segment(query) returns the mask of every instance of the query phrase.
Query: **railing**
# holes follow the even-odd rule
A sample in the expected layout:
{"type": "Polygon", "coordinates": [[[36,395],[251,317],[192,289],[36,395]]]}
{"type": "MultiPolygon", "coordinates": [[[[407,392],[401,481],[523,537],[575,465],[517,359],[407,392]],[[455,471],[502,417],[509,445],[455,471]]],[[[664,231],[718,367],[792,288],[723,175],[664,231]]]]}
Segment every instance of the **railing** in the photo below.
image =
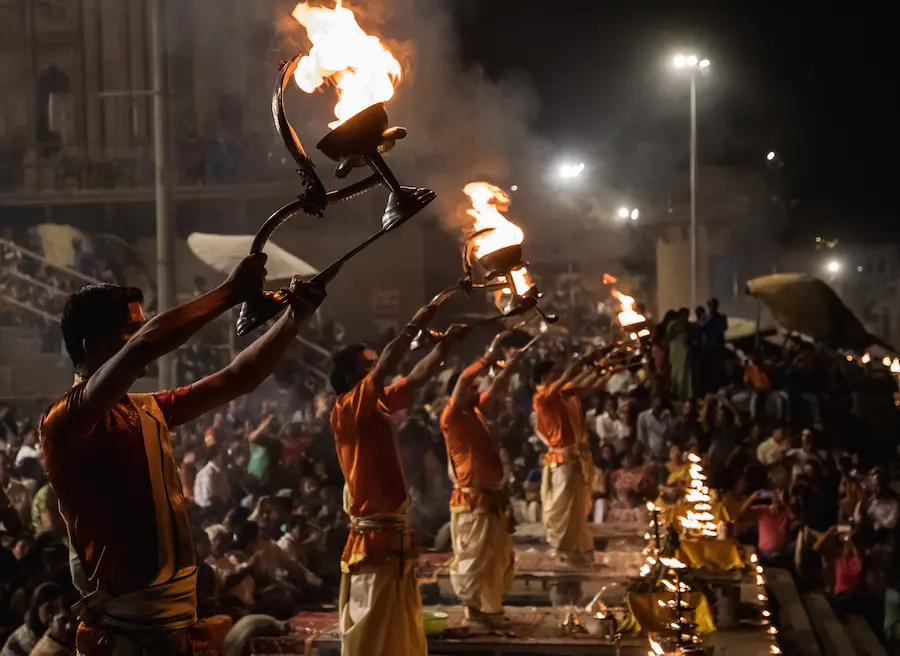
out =
{"type": "MultiPolygon", "coordinates": [[[[150,144],[129,144],[120,148],[108,147],[106,152],[122,154],[91,157],[86,154],[83,147],[64,147],[60,155],[35,161],[16,160],[12,155],[6,157],[0,167],[0,195],[25,192],[56,191],[91,191],[148,188],[153,187],[155,165],[150,144]]],[[[177,145],[171,172],[174,185],[213,185],[271,182],[280,179],[294,179],[293,165],[285,160],[286,155],[279,141],[273,138],[243,137],[231,141],[215,140],[177,145]]]]}

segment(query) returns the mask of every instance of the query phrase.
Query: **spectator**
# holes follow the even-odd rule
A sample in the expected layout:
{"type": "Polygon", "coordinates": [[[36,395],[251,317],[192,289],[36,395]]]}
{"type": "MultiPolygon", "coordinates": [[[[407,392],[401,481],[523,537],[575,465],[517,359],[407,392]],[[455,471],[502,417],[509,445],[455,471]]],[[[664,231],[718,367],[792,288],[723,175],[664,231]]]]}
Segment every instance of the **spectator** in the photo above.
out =
{"type": "Polygon", "coordinates": [[[619,414],[617,397],[609,394],[605,403],[605,411],[595,421],[595,431],[600,441],[601,445],[606,444],[612,445],[616,452],[621,453],[629,447],[630,428],[619,414]]]}
{"type": "Polygon", "coordinates": [[[194,484],[194,502],[202,508],[208,508],[214,506],[223,507],[231,500],[231,492],[228,477],[226,471],[225,452],[223,447],[218,444],[213,444],[208,447],[206,464],[198,471],[194,484]]]}
{"type": "Polygon", "coordinates": [[[798,523],[789,506],[785,503],[783,490],[768,491],[758,490],[749,496],[740,514],[753,513],[757,519],[759,559],[765,564],[781,565],[793,558],[794,546],[790,541],[798,523]]]}
{"type": "Polygon", "coordinates": [[[775,429],[771,437],[760,444],[756,451],[757,460],[764,466],[770,467],[779,463],[784,459],[790,445],[789,428],[784,426],[775,429]]]}
{"type": "Polygon", "coordinates": [[[665,401],[660,393],[653,396],[651,408],[640,413],[637,422],[637,440],[644,445],[650,457],[660,462],[665,461],[668,449],[666,435],[672,424],[671,413],[669,409],[665,407],[665,401]]]}
{"type": "Polygon", "coordinates": [[[56,613],[60,600],[64,594],[64,589],[53,583],[45,583],[36,587],[31,597],[31,601],[23,623],[9,637],[0,652],[0,656],[29,656],[40,639],[48,629],[50,624],[56,613]]]}
{"type": "Polygon", "coordinates": [[[40,460],[41,455],[37,437],[37,431],[33,427],[24,432],[21,445],[17,453],[15,461],[15,466],[21,466],[23,460],[28,459],[40,460]]]}

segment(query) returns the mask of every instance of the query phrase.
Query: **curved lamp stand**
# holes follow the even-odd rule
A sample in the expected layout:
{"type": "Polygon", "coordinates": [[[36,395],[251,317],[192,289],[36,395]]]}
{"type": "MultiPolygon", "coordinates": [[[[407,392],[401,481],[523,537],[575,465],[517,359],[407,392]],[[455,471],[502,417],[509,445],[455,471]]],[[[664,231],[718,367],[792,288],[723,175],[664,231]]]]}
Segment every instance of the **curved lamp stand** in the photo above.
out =
{"type": "MultiPolygon", "coordinates": [[[[282,64],[272,97],[272,109],[274,124],[286,148],[298,166],[297,172],[305,189],[304,193],[269,216],[254,238],[250,254],[261,252],[275,230],[291,217],[301,211],[308,215],[321,217],[329,204],[349,200],[383,184],[390,192],[380,230],[317,274],[311,281],[325,285],[333,279],[344,263],[386,234],[417,214],[435,198],[436,194],[430,189],[401,186],[381,155],[394,147],[396,141],[406,136],[406,129],[398,127],[389,127],[387,114],[383,102],[370,106],[330,132],[317,144],[317,148],[337,163],[335,177],[344,178],[355,168],[365,166],[371,169],[372,175],[340,189],[327,191],[285,113],[284,94],[302,56],[298,56],[282,64]]],[[[242,336],[262,325],[281,312],[288,303],[288,291],[283,289],[278,291],[265,291],[261,296],[242,305],[236,327],[237,335],[242,336]]]]}

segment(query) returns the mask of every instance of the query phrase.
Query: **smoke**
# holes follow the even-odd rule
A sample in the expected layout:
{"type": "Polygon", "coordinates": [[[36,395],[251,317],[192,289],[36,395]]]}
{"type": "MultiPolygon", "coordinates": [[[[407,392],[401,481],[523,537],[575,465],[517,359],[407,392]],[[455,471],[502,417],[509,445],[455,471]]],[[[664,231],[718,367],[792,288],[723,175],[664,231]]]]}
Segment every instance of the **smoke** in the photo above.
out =
{"type": "MultiPolygon", "coordinates": [[[[430,187],[439,194],[434,204],[444,227],[455,233],[471,224],[463,210],[470,205],[461,190],[468,181],[485,180],[509,189],[511,165],[533,157],[540,145],[530,126],[537,109],[534,97],[526,85],[513,79],[490,81],[481,69],[462,67],[449,4],[440,0],[374,0],[366,3],[349,1],[344,4],[355,12],[362,28],[381,37],[403,66],[404,76],[387,108],[392,123],[407,128],[410,135],[385,157],[404,185],[430,187]]],[[[321,112],[317,112],[315,122],[321,135],[330,117],[335,91],[326,88],[321,112]]]]}

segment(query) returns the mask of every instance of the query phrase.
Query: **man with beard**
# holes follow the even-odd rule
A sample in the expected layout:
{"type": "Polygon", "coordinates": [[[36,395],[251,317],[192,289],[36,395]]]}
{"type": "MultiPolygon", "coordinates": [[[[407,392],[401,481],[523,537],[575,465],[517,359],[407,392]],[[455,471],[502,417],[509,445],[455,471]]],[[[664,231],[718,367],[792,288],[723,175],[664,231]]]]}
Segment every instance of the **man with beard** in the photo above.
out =
{"type": "Polygon", "coordinates": [[[256,388],[274,369],[293,342],[299,330],[325,297],[323,289],[294,280],[288,293],[289,307],[275,324],[224,369],[185,387],[148,394],[128,394],[130,388],[156,359],[176,349],[233,306],[260,295],[265,279],[265,254],[255,254],[242,260],[223,284],[193,300],[145,320],[141,290],[106,284],[86,287],[66,299],[61,326],[67,348],[76,370],[75,384],[41,418],[41,441],[49,479],[56,492],[72,545],[72,577],[83,598],[75,607],[81,623],[77,638],[77,651],[84,656],[130,654],[185,656],[210,649],[209,633],[196,620],[196,553],[168,430],[190,421],[256,388]]]}

